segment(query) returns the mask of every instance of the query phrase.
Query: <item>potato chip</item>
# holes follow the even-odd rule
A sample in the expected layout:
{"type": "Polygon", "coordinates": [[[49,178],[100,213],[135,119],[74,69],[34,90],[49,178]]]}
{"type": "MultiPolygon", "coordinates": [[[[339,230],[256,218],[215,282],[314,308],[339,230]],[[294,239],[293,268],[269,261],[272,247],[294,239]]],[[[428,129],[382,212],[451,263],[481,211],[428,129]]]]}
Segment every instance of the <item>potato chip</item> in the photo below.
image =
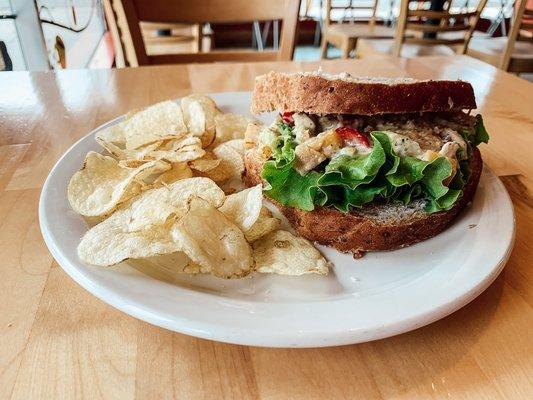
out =
{"type": "Polygon", "coordinates": [[[136,168],[122,168],[114,158],[101,155],[95,152],[91,152],[87,154],[83,168],[71,178],[68,188],[68,199],[74,211],[85,216],[101,216],[107,214],[115,209],[119,203],[126,201],[137,190],[129,190],[131,185],[135,185],[134,178],[142,173],[163,172],[171,167],[167,163],[155,161],[146,163],[136,168]]]}
{"type": "Polygon", "coordinates": [[[201,94],[192,94],[181,99],[181,105],[185,122],[188,127],[190,132],[197,133],[202,133],[207,130],[215,132],[215,118],[220,112],[214,100],[208,96],[201,94]]]}
{"type": "Polygon", "coordinates": [[[215,138],[215,118],[220,112],[217,107],[215,102],[209,97],[201,94],[193,94],[186,97],[182,98],[181,103],[184,119],[189,131],[194,135],[200,137],[204,148],[210,145],[215,138]]]}
{"type": "Polygon", "coordinates": [[[202,147],[205,148],[209,147],[214,141],[215,139],[215,133],[211,131],[205,131],[200,137],[202,143],[202,147]]]}
{"type": "Polygon", "coordinates": [[[253,243],[253,255],[257,271],[261,273],[268,273],[299,276],[304,274],[315,273],[325,275],[329,273],[328,263],[320,253],[310,242],[303,238],[295,236],[289,232],[281,230],[277,230],[269,234],[262,239],[253,243]]]}
{"type": "Polygon", "coordinates": [[[97,134],[97,140],[100,142],[111,143],[117,145],[121,144],[126,149],[136,149],[144,145],[158,141],[167,138],[181,137],[187,133],[187,128],[184,122],[181,107],[176,103],[172,101],[165,101],[153,105],[137,112],[127,114],[122,122],[105,129],[97,134]]]}
{"type": "Polygon", "coordinates": [[[198,159],[191,161],[189,165],[191,169],[201,172],[205,172],[210,171],[218,167],[219,166],[221,161],[218,159],[210,159],[200,158],[202,159],[198,159]]]}
{"type": "Polygon", "coordinates": [[[189,132],[195,135],[199,136],[207,131],[206,113],[205,113],[201,103],[193,99],[187,97],[182,99],[181,104],[185,122],[189,132]]]}
{"type": "Polygon", "coordinates": [[[90,229],[83,238],[78,248],[78,254],[81,260],[90,264],[103,266],[115,264],[129,258],[143,258],[180,251],[180,245],[172,238],[171,230],[177,219],[187,212],[188,204],[192,198],[199,198],[211,207],[218,207],[222,205],[225,197],[221,189],[217,187],[215,183],[205,178],[191,178],[178,181],[168,186],[146,191],[141,194],[125,207],[118,210],[107,219],[90,229]]]}
{"type": "Polygon", "coordinates": [[[242,157],[244,157],[245,151],[245,147],[244,140],[242,139],[233,139],[224,143],[225,146],[228,146],[232,148],[238,152],[242,157]]]}
{"type": "Polygon", "coordinates": [[[168,185],[174,182],[182,179],[191,178],[193,175],[192,171],[189,167],[186,162],[180,163],[171,163],[171,169],[158,176],[153,183],[154,186],[157,187],[168,185]]]}
{"type": "Polygon", "coordinates": [[[278,229],[281,223],[279,219],[273,216],[270,210],[264,206],[261,209],[258,219],[255,222],[248,230],[244,231],[245,237],[247,241],[251,243],[259,239],[273,231],[278,229]]]}
{"type": "Polygon", "coordinates": [[[220,114],[216,115],[214,120],[215,124],[216,132],[215,144],[219,144],[234,139],[243,139],[248,125],[249,124],[255,121],[242,115],[228,113],[226,114],[220,114]]]}
{"type": "MultiPolygon", "coordinates": [[[[120,207],[124,208],[133,201],[134,198],[144,191],[150,188],[145,182],[137,180],[135,177],[134,179],[123,194],[123,198],[124,200],[119,203],[116,208],[120,207]]],[[[106,219],[109,215],[109,214],[102,216],[106,219]]]]}
{"type": "Polygon", "coordinates": [[[218,160],[211,150],[207,150],[202,158],[189,162],[190,168],[196,171],[205,172],[209,171],[215,168],[220,164],[220,160],[218,160]]]}
{"type": "Polygon", "coordinates": [[[262,185],[259,184],[255,186],[227,196],[223,204],[219,209],[222,213],[238,226],[243,232],[247,231],[258,220],[262,206],[262,185]]]}
{"type": "Polygon", "coordinates": [[[125,121],[123,126],[126,145],[126,149],[135,149],[152,142],[171,137],[181,137],[187,133],[187,128],[184,122],[183,115],[180,106],[176,103],[172,101],[165,101],[151,106],[135,114],[125,121]]]}
{"type": "Polygon", "coordinates": [[[150,163],[154,163],[160,167],[155,169],[147,168],[143,168],[145,165],[136,167],[141,170],[134,178],[136,182],[140,183],[143,188],[143,190],[152,185],[155,179],[165,172],[172,168],[171,163],[161,160],[154,161],[147,161],[150,163]]]}
{"type": "Polygon", "coordinates": [[[253,267],[253,262],[251,249],[241,230],[212,205],[201,199],[192,199],[189,210],[172,228],[172,235],[175,241],[180,244],[181,250],[187,254],[192,261],[216,276],[224,278],[241,277],[249,273],[253,267]]]}
{"type": "Polygon", "coordinates": [[[249,124],[246,129],[245,133],[244,134],[244,141],[245,149],[251,149],[256,147],[256,146],[259,142],[259,135],[262,129],[262,125],[258,124],[249,124]]]}
{"type": "Polygon", "coordinates": [[[214,127],[214,117],[221,112],[220,111],[216,103],[212,98],[207,95],[200,93],[193,93],[185,98],[190,99],[200,102],[205,110],[208,117],[208,121],[209,127],[214,127]]]}
{"type": "Polygon", "coordinates": [[[205,156],[205,150],[202,149],[202,143],[200,138],[191,136],[186,136],[179,138],[175,138],[163,140],[142,146],[137,149],[122,149],[111,143],[100,142],[100,144],[111,154],[118,158],[121,165],[130,167],[135,165],[140,166],[142,162],[157,159],[173,162],[180,162],[193,160],[205,156]]]}
{"type": "Polygon", "coordinates": [[[165,160],[171,162],[182,162],[194,160],[203,157],[205,154],[205,150],[203,150],[201,140],[197,137],[187,136],[182,138],[169,140],[164,141],[161,146],[147,155],[148,158],[159,159],[165,160]]]}
{"type": "Polygon", "coordinates": [[[244,170],[244,160],[243,155],[230,144],[224,143],[214,148],[213,152],[216,157],[221,160],[221,167],[226,168],[230,171],[230,176],[240,176],[244,170]]]}
{"type": "Polygon", "coordinates": [[[182,269],[180,272],[190,274],[205,274],[210,272],[210,269],[202,266],[192,261],[189,261],[182,269]]]}
{"type": "Polygon", "coordinates": [[[111,142],[107,142],[97,136],[96,140],[108,153],[114,156],[120,160],[143,160],[147,158],[147,155],[153,151],[162,144],[162,141],[159,141],[142,146],[137,149],[128,149],[122,148],[111,142]]]}
{"type": "Polygon", "coordinates": [[[232,178],[240,178],[244,170],[244,159],[242,155],[230,145],[223,143],[213,149],[213,153],[220,161],[220,165],[216,168],[205,173],[206,176],[212,179],[216,182],[223,182],[232,178]]]}
{"type": "Polygon", "coordinates": [[[180,251],[180,245],[173,240],[170,231],[173,221],[169,221],[166,225],[158,226],[152,226],[148,229],[142,229],[134,231],[130,230],[128,225],[129,209],[117,211],[104,221],[90,229],[83,237],[77,249],[79,258],[86,263],[99,266],[108,266],[116,264],[129,258],[143,258],[180,251]]]}
{"type": "Polygon", "coordinates": [[[133,168],[137,168],[145,164],[148,161],[140,160],[118,160],[118,162],[119,166],[132,169],[133,168]]]}
{"type": "Polygon", "coordinates": [[[104,129],[103,129],[96,133],[95,138],[98,143],[108,143],[125,146],[125,138],[122,124],[124,120],[125,120],[129,117],[125,116],[123,121],[119,122],[121,123],[114,124],[104,129]]]}
{"type": "Polygon", "coordinates": [[[187,212],[188,206],[191,199],[197,197],[202,199],[215,207],[220,207],[223,203],[225,199],[225,193],[210,179],[199,177],[179,180],[169,185],[146,191],[136,198],[129,207],[129,220],[128,225],[131,230],[136,230],[153,225],[161,225],[172,215],[179,218],[187,212]]]}

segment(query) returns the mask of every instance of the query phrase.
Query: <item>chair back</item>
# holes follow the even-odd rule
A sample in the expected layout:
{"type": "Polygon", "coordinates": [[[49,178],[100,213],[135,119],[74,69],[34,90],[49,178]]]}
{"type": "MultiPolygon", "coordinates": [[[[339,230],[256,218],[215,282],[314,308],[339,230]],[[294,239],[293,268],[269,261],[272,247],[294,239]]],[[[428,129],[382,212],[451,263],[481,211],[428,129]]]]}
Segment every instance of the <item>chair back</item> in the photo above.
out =
{"type": "Polygon", "coordinates": [[[500,64],[500,68],[504,70],[508,70],[512,60],[512,56],[516,41],[533,41],[533,37],[532,33],[533,27],[533,9],[527,8],[527,0],[521,0],[519,6],[515,10],[511,27],[508,37],[508,40],[500,64]]]}
{"type": "Polygon", "coordinates": [[[335,5],[332,0],[324,0],[323,14],[324,26],[326,29],[331,23],[331,12],[334,10],[343,10],[346,12],[354,10],[367,10],[371,12],[369,23],[372,27],[376,22],[376,13],[378,5],[379,0],[375,0],[369,3],[354,2],[353,0],[350,0],[348,5],[335,5]]]}
{"type": "Polygon", "coordinates": [[[271,0],[267,1],[259,0],[204,0],[200,1],[182,0],[121,0],[138,64],[142,65],[224,61],[258,61],[291,60],[293,55],[300,2],[300,0],[271,0]],[[216,23],[240,23],[254,21],[282,21],[280,46],[278,51],[264,51],[242,50],[220,51],[148,55],[141,30],[140,23],[178,23],[193,24],[216,23]]]}
{"type": "Polygon", "coordinates": [[[479,0],[477,7],[473,10],[463,8],[458,12],[450,12],[450,0],[445,2],[442,11],[429,10],[430,2],[426,0],[401,0],[400,7],[400,12],[397,25],[397,30],[393,52],[393,56],[400,56],[403,43],[411,43],[421,45],[445,45],[457,48],[458,54],[464,54],[481,14],[488,0],[479,0]],[[407,31],[411,35],[406,35],[407,31]]]}

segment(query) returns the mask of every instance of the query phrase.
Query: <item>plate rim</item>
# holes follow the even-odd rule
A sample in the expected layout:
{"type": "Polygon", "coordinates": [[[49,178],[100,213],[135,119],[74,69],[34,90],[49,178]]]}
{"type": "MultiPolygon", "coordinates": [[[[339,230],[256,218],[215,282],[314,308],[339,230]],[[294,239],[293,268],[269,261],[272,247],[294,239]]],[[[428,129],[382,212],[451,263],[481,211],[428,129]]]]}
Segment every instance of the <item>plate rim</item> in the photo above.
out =
{"type": "MultiPolygon", "coordinates": [[[[516,236],[516,219],[514,207],[508,192],[499,178],[491,169],[484,165],[485,174],[492,175],[501,187],[509,205],[512,217],[512,229],[510,241],[504,253],[487,274],[474,285],[460,295],[449,300],[430,310],[411,314],[408,318],[394,321],[378,330],[371,330],[365,335],[359,330],[348,331],[341,329],[337,331],[333,328],[305,333],[314,337],[307,337],[305,343],[298,343],[293,333],[280,331],[274,336],[249,337],[237,334],[235,330],[222,333],[212,333],[222,329],[221,325],[198,319],[192,319],[175,314],[171,320],[156,315],[155,311],[146,310],[124,301],[118,293],[84,277],[75,264],[60,251],[49,227],[45,210],[47,195],[52,177],[60,168],[65,158],[84,141],[95,135],[99,131],[120,121],[125,116],[121,115],[93,129],[68,148],[52,167],[42,187],[39,200],[39,224],[44,241],[55,260],[68,275],[83,288],[96,297],[117,309],[131,316],[157,326],[177,332],[206,339],[235,344],[265,347],[300,348],[337,346],[372,341],[407,332],[429,324],[447,316],[468,304],[486,289],[500,274],[511,254],[516,236]]],[[[215,96],[237,94],[250,94],[250,92],[220,92],[210,94],[215,96]]]]}

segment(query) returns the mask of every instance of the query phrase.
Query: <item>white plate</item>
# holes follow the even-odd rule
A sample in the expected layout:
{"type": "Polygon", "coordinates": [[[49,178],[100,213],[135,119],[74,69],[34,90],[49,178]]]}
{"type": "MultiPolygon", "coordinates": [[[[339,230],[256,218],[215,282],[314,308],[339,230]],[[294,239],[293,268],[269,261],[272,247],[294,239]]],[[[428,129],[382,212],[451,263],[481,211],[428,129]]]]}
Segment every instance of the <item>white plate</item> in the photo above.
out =
{"type": "MultiPolygon", "coordinates": [[[[84,265],[77,259],[76,248],[87,228],[84,220],[70,209],[66,195],[68,180],[81,166],[87,151],[99,149],[93,137],[97,129],[73,145],[53,168],[42,190],[39,213],[42,232],[51,253],[66,272],[83,287],[102,300],[126,313],[155,325],[186,334],[219,341],[249,345],[277,347],[312,347],[348,344],[388,337],[426,325],[455,311],[479,295],[497,276],[505,264],[513,244],[515,225],[512,204],[504,186],[494,174],[485,167],[474,202],[444,233],[422,243],[393,252],[371,253],[359,260],[328,248],[320,248],[335,267],[329,277],[315,276],[294,277],[255,275],[241,280],[224,280],[208,276],[190,276],[174,274],[162,268],[150,268],[123,263],[115,267],[105,268],[84,265]]],[[[224,111],[248,114],[250,93],[221,93],[212,96],[224,111]]]]}

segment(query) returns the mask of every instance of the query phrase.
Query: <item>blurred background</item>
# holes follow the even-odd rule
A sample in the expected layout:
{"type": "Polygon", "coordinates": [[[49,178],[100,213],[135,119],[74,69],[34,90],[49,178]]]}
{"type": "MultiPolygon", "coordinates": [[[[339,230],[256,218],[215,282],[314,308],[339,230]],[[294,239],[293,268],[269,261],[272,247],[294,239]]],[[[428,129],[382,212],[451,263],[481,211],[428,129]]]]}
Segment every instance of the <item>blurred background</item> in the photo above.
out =
{"type": "MultiPolygon", "coordinates": [[[[249,60],[250,51],[266,54],[255,56],[252,60],[267,60],[266,52],[279,51],[278,59],[314,61],[324,58],[355,58],[387,56],[413,57],[446,53],[450,51],[468,54],[506,70],[528,76],[532,69],[533,0],[429,1],[390,0],[372,1],[358,0],[318,0],[286,1],[283,6],[297,8],[297,18],[266,20],[269,9],[281,1],[247,2],[243,7],[253,6],[249,18],[254,18],[253,10],[257,10],[257,20],[244,21],[240,18],[217,18],[228,10],[220,10],[213,18],[213,8],[225,3],[206,0],[187,1],[111,0],[0,0],[0,70],[43,70],[73,68],[119,68],[158,63],[199,62],[217,61],[215,57],[200,55],[232,50],[233,56],[220,59],[226,61],[249,60]],[[285,30],[291,30],[294,35],[283,35],[285,30]],[[180,6],[184,16],[180,21],[180,6]],[[185,57],[168,57],[181,54],[185,57]]],[[[226,0],[232,6],[245,1],[226,0]]]]}

